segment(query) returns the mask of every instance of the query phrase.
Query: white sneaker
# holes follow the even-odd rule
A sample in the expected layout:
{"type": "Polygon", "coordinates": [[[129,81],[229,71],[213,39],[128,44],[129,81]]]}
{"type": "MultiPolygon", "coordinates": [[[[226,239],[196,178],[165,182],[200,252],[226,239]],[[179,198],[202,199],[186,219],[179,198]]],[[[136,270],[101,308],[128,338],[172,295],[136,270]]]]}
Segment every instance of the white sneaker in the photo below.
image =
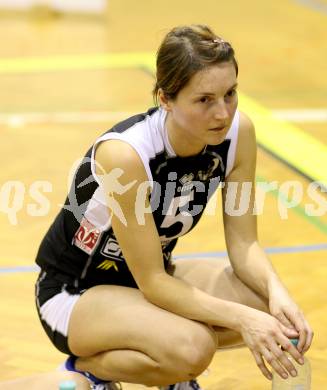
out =
{"type": "Polygon", "coordinates": [[[118,382],[111,382],[113,381],[107,382],[103,381],[97,378],[91,374],[87,372],[83,372],[75,369],[75,365],[74,363],[76,358],[70,357],[68,357],[66,361],[59,367],[58,368],[59,371],[70,371],[79,373],[85,376],[88,380],[90,384],[90,389],[93,390],[122,390],[122,385],[118,382]]]}
{"type": "Polygon", "coordinates": [[[109,387],[107,387],[107,384],[94,384],[93,382],[93,385],[90,381],[90,389],[93,390],[109,390],[109,387]]]}
{"type": "Polygon", "coordinates": [[[90,389],[93,390],[122,390],[122,387],[120,383],[118,382],[112,382],[97,384],[90,382],[90,389]]]}
{"type": "Polygon", "coordinates": [[[170,386],[159,387],[160,390],[201,390],[201,389],[197,381],[198,380],[189,380],[191,381],[176,383],[177,384],[168,385],[170,386]]]}

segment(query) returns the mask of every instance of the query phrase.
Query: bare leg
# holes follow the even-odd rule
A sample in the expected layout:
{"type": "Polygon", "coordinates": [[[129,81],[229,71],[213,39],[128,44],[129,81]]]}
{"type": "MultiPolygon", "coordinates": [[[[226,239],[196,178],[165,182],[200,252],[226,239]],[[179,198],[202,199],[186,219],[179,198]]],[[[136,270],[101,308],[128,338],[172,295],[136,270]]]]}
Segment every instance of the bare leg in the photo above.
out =
{"type": "MultiPolygon", "coordinates": [[[[217,347],[222,348],[243,345],[241,335],[229,329],[217,327],[213,328],[201,323],[184,318],[162,309],[148,302],[139,290],[117,286],[96,286],[85,292],[74,307],[69,328],[69,345],[74,354],[81,357],[76,362],[77,369],[90,372],[102,379],[144,384],[149,386],[170,384],[189,380],[199,375],[209,364],[217,347]]],[[[233,272],[228,261],[211,259],[175,261],[175,265],[170,271],[175,277],[180,278],[214,296],[246,305],[264,311],[268,310],[266,300],[246,286],[233,272]]]]}
{"type": "MultiPolygon", "coordinates": [[[[212,259],[205,258],[201,259],[194,259],[178,260],[174,261],[173,265],[170,271],[174,276],[183,280],[215,297],[243,304],[262,311],[269,312],[267,299],[261,296],[251,289],[240,280],[233,271],[229,261],[226,259],[212,259]]],[[[218,327],[214,327],[218,337],[219,349],[234,347],[239,347],[244,345],[243,340],[240,334],[230,329],[218,327]]]]}
{"type": "Polygon", "coordinates": [[[169,384],[189,380],[199,375],[209,365],[217,346],[215,332],[204,324],[181,317],[160,308],[148,302],[139,290],[125,287],[107,285],[94,287],[85,292],[76,304],[73,311],[69,326],[69,344],[73,353],[80,357],[76,363],[76,368],[83,371],[88,371],[102,379],[144,384],[149,386],[169,384]]]}

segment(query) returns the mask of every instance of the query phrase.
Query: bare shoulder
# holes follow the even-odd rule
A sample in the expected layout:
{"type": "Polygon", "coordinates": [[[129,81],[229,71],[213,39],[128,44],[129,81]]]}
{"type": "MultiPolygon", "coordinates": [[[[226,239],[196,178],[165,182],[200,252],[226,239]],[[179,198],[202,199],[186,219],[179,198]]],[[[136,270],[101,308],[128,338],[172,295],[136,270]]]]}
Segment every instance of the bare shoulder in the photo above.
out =
{"type": "Polygon", "coordinates": [[[103,142],[97,147],[95,155],[96,164],[97,168],[96,169],[98,174],[107,173],[115,169],[120,169],[122,172],[122,183],[125,177],[128,182],[132,178],[138,180],[147,180],[147,177],[143,163],[137,151],[128,143],[120,140],[109,140],[103,142]]]}
{"type": "Polygon", "coordinates": [[[253,122],[249,116],[245,113],[240,111],[240,117],[239,132],[239,136],[244,137],[254,137],[255,139],[255,130],[253,122]]]}
{"type": "Polygon", "coordinates": [[[240,112],[240,120],[238,137],[236,153],[235,162],[232,173],[244,175],[239,172],[246,170],[253,171],[256,164],[256,140],[254,124],[247,114],[240,112]]]}
{"type": "Polygon", "coordinates": [[[239,131],[237,149],[237,161],[239,162],[243,157],[247,159],[249,158],[249,154],[256,154],[256,140],[254,124],[248,115],[243,112],[240,112],[240,118],[239,131]]]}

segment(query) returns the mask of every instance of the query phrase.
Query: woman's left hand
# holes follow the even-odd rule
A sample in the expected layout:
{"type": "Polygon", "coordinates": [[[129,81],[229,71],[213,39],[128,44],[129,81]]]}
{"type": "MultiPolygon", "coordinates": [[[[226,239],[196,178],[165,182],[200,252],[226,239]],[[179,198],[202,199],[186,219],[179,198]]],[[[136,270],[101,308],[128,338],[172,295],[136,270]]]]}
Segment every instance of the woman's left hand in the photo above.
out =
{"type": "Polygon", "coordinates": [[[298,332],[299,336],[299,340],[297,348],[299,352],[303,354],[310,348],[312,341],[313,336],[313,332],[310,326],[306,320],[303,313],[297,305],[283,286],[275,286],[271,289],[271,293],[269,295],[269,305],[270,313],[276,318],[284,325],[289,328],[294,329],[298,332]]]}

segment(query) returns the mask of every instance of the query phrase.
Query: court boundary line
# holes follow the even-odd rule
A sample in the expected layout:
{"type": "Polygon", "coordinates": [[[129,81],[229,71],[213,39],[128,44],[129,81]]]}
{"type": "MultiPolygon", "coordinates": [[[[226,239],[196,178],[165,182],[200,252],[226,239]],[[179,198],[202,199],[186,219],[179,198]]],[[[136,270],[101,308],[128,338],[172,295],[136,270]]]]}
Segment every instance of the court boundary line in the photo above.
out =
{"type": "MultiPolygon", "coordinates": [[[[301,217],[309,223],[314,226],[323,233],[327,234],[327,225],[320,217],[307,214],[305,208],[298,204],[290,208],[289,209],[301,217]]],[[[283,204],[287,206],[288,204],[287,199],[287,195],[278,189],[272,189],[267,192],[267,194],[270,194],[279,200],[280,199],[283,204]]],[[[268,183],[268,180],[261,176],[257,175],[256,178],[256,183],[260,184],[261,182],[268,183]]],[[[270,154],[274,157],[279,160],[278,156],[275,156],[268,151],[268,154],[270,154]]],[[[287,165],[287,162],[280,160],[287,165]]]]}
{"type": "MultiPolygon", "coordinates": [[[[327,191],[327,173],[324,169],[327,165],[327,146],[315,138],[293,124],[281,119],[276,118],[271,111],[253,99],[241,92],[238,92],[239,102],[239,107],[250,115],[256,129],[256,136],[258,144],[262,145],[274,155],[280,157],[281,161],[285,161],[289,167],[301,174],[304,178],[319,182],[324,192],[327,191]]],[[[153,72],[155,68],[153,67],[148,69],[153,72]]]]}
{"type": "Polygon", "coordinates": [[[327,191],[327,173],[324,167],[327,167],[327,146],[296,126],[283,120],[276,119],[273,115],[272,111],[267,109],[246,95],[239,93],[240,99],[240,107],[246,112],[248,112],[255,125],[258,144],[262,146],[274,155],[278,157],[290,167],[298,172],[304,177],[319,182],[324,190],[327,191]]]}
{"type": "MultiPolygon", "coordinates": [[[[245,94],[239,92],[240,108],[249,113],[255,125],[258,142],[288,163],[290,167],[294,167],[306,177],[318,182],[327,190],[327,173],[323,167],[327,167],[327,146],[297,127],[285,121],[274,118],[272,112],[245,94]]],[[[0,59],[0,74],[10,73],[15,74],[20,73],[41,72],[83,69],[103,69],[107,68],[114,69],[138,68],[149,75],[154,74],[155,64],[155,56],[153,52],[126,52],[122,53],[83,55],[77,55],[42,57],[8,58],[0,59]]]]}
{"type": "MultiPolygon", "coordinates": [[[[72,124],[90,122],[90,123],[97,122],[119,121],[136,114],[136,112],[130,111],[70,111],[36,112],[10,112],[8,113],[0,112],[0,123],[14,128],[29,124],[59,123],[68,124],[72,124]]],[[[302,123],[307,122],[323,123],[327,122],[327,109],[304,109],[303,110],[283,109],[271,110],[273,117],[279,120],[302,123]]]]}
{"type": "Polygon", "coordinates": [[[311,0],[295,0],[295,3],[302,5],[305,7],[315,11],[321,14],[326,15],[327,13],[327,6],[326,4],[318,3],[317,1],[311,0]]]}
{"type": "Polygon", "coordinates": [[[31,73],[54,72],[85,70],[121,69],[136,69],[138,68],[142,70],[153,69],[155,65],[155,56],[153,52],[126,52],[122,53],[103,53],[80,55],[60,55],[44,57],[36,56],[23,57],[5,58],[0,58],[0,74],[26,74],[31,73]]]}
{"type": "Polygon", "coordinates": [[[321,108],[299,108],[297,109],[277,109],[271,110],[273,116],[277,119],[293,122],[302,123],[323,123],[327,122],[327,109],[321,108]]]}
{"type": "MultiPolygon", "coordinates": [[[[327,251],[327,243],[317,243],[319,244],[299,245],[292,246],[270,247],[264,248],[264,250],[267,254],[274,255],[282,254],[303,253],[310,252],[327,251]]],[[[227,251],[214,251],[212,252],[203,252],[186,254],[174,255],[173,258],[177,260],[196,258],[200,257],[209,258],[223,258],[227,257],[227,251]]],[[[0,267],[0,276],[3,275],[33,272],[37,272],[41,269],[36,265],[16,266],[0,267]]]]}
{"type": "MultiPolygon", "coordinates": [[[[319,217],[321,216],[310,215],[306,212],[305,208],[299,204],[289,207],[288,196],[279,189],[271,188],[267,192],[265,188],[264,191],[269,195],[267,196],[272,196],[283,204],[286,208],[288,210],[295,213],[301,217],[307,222],[314,226],[323,233],[327,234],[327,224],[319,217]]],[[[260,187],[261,183],[272,183],[276,182],[278,187],[278,182],[271,180],[270,181],[266,178],[260,175],[256,175],[255,180],[256,186],[260,187]]],[[[287,162],[281,160],[278,156],[274,156],[270,151],[262,147],[265,152],[283,163],[288,166],[287,162]]],[[[323,191],[321,194],[325,195],[323,191]]],[[[288,211],[285,212],[288,213],[288,211]]]]}

